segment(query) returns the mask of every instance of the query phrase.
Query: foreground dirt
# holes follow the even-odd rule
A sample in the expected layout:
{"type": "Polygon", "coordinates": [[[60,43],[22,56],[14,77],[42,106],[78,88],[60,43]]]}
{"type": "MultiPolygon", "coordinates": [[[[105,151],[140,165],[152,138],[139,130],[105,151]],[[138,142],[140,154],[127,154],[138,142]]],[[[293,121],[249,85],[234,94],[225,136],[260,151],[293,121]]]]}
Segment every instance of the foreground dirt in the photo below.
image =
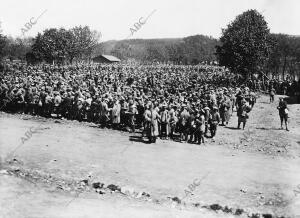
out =
{"type": "Polygon", "coordinates": [[[74,121],[56,120],[20,115],[0,114],[0,155],[1,160],[0,183],[0,217],[230,217],[234,216],[249,217],[269,216],[278,217],[293,217],[300,216],[300,112],[300,104],[290,104],[290,131],[281,130],[276,106],[278,102],[269,105],[267,96],[262,96],[251,113],[245,130],[236,130],[237,118],[233,116],[228,126],[219,128],[215,142],[208,139],[204,146],[159,140],[156,144],[144,144],[138,135],[104,129],[99,129],[96,125],[74,121]],[[32,133],[26,136],[31,128],[32,133]]]}

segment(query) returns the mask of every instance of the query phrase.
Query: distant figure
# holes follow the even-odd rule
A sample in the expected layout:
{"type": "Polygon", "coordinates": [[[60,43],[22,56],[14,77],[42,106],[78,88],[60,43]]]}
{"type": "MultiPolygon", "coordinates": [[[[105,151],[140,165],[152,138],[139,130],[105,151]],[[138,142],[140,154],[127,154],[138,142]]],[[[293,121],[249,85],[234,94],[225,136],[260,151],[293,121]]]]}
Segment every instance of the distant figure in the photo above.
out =
{"type": "Polygon", "coordinates": [[[287,106],[287,102],[282,99],[284,98],[280,97],[279,100],[279,106],[277,108],[279,111],[279,115],[281,123],[281,129],[283,129],[283,120],[285,123],[286,131],[289,131],[288,126],[288,111],[289,113],[287,106]]]}
{"type": "Polygon", "coordinates": [[[217,106],[213,106],[213,109],[211,113],[210,120],[210,126],[211,136],[213,141],[217,131],[217,127],[219,123],[221,120],[220,115],[218,111],[218,107],[217,106]]]}
{"type": "Polygon", "coordinates": [[[243,130],[244,130],[247,120],[249,117],[248,113],[251,111],[251,107],[246,104],[246,100],[244,99],[242,99],[241,104],[240,108],[239,106],[237,111],[238,121],[238,129],[240,129],[240,124],[243,123],[243,130]]]}
{"type": "Polygon", "coordinates": [[[144,114],[145,122],[145,131],[150,143],[155,143],[156,141],[157,136],[159,135],[158,130],[158,119],[160,119],[160,117],[156,110],[153,107],[152,103],[148,103],[146,106],[146,109],[144,114]]]}
{"type": "Polygon", "coordinates": [[[274,102],[275,90],[273,86],[271,86],[269,91],[270,99],[270,103],[273,103],[274,102]]]}

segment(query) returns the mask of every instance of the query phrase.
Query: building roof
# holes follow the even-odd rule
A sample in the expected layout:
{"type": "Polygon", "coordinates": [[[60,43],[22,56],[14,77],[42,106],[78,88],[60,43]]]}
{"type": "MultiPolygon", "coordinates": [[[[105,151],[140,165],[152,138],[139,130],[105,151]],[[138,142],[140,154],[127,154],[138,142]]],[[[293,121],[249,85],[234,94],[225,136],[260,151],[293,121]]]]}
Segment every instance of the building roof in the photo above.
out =
{"type": "Polygon", "coordinates": [[[101,56],[108,60],[112,62],[120,62],[121,60],[114,56],[110,55],[102,55],[104,54],[97,56],[92,59],[97,58],[101,56]]]}

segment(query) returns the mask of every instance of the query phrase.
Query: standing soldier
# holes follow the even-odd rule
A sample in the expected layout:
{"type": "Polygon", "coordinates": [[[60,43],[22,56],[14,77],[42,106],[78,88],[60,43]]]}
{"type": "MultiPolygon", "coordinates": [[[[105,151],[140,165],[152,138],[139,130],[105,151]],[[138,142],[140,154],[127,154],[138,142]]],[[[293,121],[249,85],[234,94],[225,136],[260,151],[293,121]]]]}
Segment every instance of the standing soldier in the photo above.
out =
{"type": "Polygon", "coordinates": [[[161,139],[166,138],[164,139],[168,139],[169,131],[169,114],[167,109],[166,108],[167,106],[165,102],[162,106],[162,109],[160,113],[161,121],[161,139]]]}
{"type": "Polygon", "coordinates": [[[134,134],[135,131],[135,118],[138,113],[137,108],[136,110],[136,106],[133,101],[134,100],[130,100],[129,102],[129,106],[127,114],[128,116],[127,115],[128,119],[128,123],[129,127],[134,134]]]}
{"type": "Polygon", "coordinates": [[[126,100],[125,102],[125,98],[121,96],[120,102],[121,108],[120,117],[120,121],[121,127],[126,127],[127,123],[127,114],[129,106],[127,102],[126,100]]]}
{"type": "Polygon", "coordinates": [[[244,98],[241,102],[241,106],[237,108],[239,109],[237,110],[238,122],[238,129],[240,129],[240,124],[243,123],[243,130],[244,130],[246,123],[246,122],[249,117],[248,113],[250,112],[251,108],[246,104],[246,100],[244,98]]]}
{"type": "Polygon", "coordinates": [[[185,104],[182,105],[182,110],[179,117],[180,117],[179,120],[179,124],[180,140],[181,143],[182,138],[186,143],[188,139],[188,134],[187,127],[188,123],[187,123],[189,119],[190,115],[186,108],[188,106],[185,104]],[[183,135],[184,137],[181,136],[183,135]]]}
{"type": "Polygon", "coordinates": [[[222,123],[223,126],[227,126],[230,118],[231,101],[230,101],[229,97],[228,97],[225,95],[220,105],[220,111],[221,115],[222,123]]]}
{"type": "Polygon", "coordinates": [[[195,136],[195,143],[200,144],[201,144],[202,141],[204,144],[204,136],[205,126],[205,122],[204,111],[201,111],[197,113],[195,121],[196,125],[195,136]]]}
{"type": "Polygon", "coordinates": [[[110,109],[108,107],[108,100],[106,97],[103,102],[101,104],[100,115],[101,113],[100,117],[101,115],[100,120],[100,124],[102,128],[105,128],[106,127],[109,120],[109,113],[110,109]]]}
{"type": "Polygon", "coordinates": [[[220,115],[218,111],[218,107],[217,106],[213,106],[213,109],[210,116],[210,125],[211,137],[214,139],[215,136],[217,131],[217,127],[220,121],[220,115]]]}
{"type": "Polygon", "coordinates": [[[111,116],[112,124],[112,128],[115,129],[119,128],[120,120],[121,105],[120,105],[118,100],[115,97],[113,101],[114,103],[113,108],[111,110],[111,116]]]}
{"type": "Polygon", "coordinates": [[[173,139],[174,139],[174,134],[178,120],[176,112],[177,108],[176,105],[170,105],[169,117],[170,133],[170,138],[173,139]]]}
{"type": "Polygon", "coordinates": [[[207,136],[208,131],[208,127],[210,115],[210,109],[207,105],[207,102],[204,102],[204,108],[203,108],[205,120],[205,128],[204,135],[207,136]]]}
{"type": "Polygon", "coordinates": [[[160,119],[160,117],[156,110],[152,108],[154,107],[153,106],[151,102],[149,102],[146,107],[147,108],[144,114],[145,122],[146,135],[148,136],[150,144],[151,143],[155,143],[156,141],[156,139],[159,133],[158,132],[158,119],[160,119]]]}
{"type": "Polygon", "coordinates": [[[288,113],[287,102],[282,99],[284,98],[280,97],[279,106],[276,108],[279,110],[279,114],[281,123],[281,129],[283,129],[283,121],[285,122],[286,130],[287,131],[289,131],[288,126],[288,113]]]}
{"type": "Polygon", "coordinates": [[[273,103],[274,102],[275,90],[272,84],[270,87],[269,93],[270,97],[270,103],[273,103]]]}

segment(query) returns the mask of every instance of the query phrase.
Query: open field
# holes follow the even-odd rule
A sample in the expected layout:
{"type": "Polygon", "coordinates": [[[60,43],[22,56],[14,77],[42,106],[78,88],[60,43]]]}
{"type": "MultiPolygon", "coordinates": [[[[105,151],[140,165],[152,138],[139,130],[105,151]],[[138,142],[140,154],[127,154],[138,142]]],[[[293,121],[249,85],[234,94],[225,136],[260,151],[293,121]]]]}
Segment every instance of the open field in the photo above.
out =
{"type": "Polygon", "coordinates": [[[235,129],[237,124],[237,118],[235,113],[227,127],[219,127],[215,142],[208,138],[205,145],[198,145],[161,140],[154,144],[143,143],[139,133],[134,134],[98,128],[95,124],[72,121],[48,119],[23,115],[15,115],[0,113],[0,156],[2,160],[0,178],[0,217],[146,217],[231,217],[239,215],[245,217],[257,214],[271,214],[276,217],[294,217],[300,213],[300,104],[290,104],[290,131],[281,130],[277,109],[278,98],[270,105],[267,96],[261,96],[250,115],[245,131],[235,129]],[[90,184],[99,182],[105,187],[96,189],[90,184]],[[106,187],[111,184],[121,188],[121,191],[112,192],[114,186],[106,187]],[[30,128],[35,130],[30,137],[24,136],[30,128]]]}

